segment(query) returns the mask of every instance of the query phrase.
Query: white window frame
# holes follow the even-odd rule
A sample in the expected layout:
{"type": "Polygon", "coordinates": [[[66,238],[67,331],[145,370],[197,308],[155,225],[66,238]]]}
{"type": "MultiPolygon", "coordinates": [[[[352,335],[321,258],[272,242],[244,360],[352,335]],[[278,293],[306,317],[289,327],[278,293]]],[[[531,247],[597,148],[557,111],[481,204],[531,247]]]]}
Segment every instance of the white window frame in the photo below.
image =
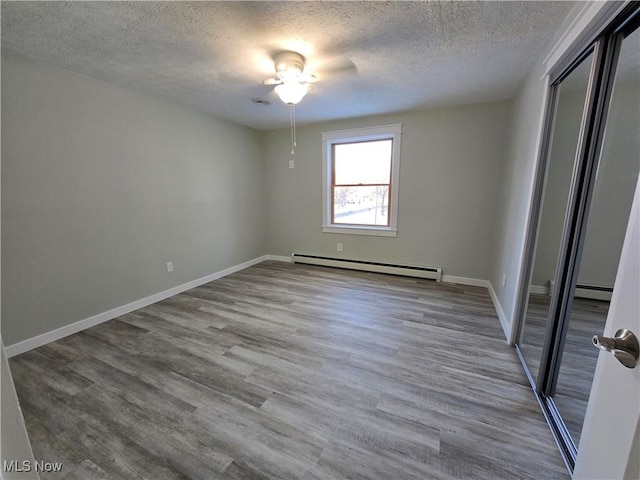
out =
{"type": "Polygon", "coordinates": [[[326,132],[322,132],[322,167],[323,171],[322,184],[322,197],[323,209],[322,232],[327,233],[332,233],[397,237],[399,179],[402,124],[392,124],[390,125],[326,132]],[[391,193],[389,213],[389,226],[358,225],[338,224],[332,223],[331,212],[331,192],[333,163],[332,158],[333,145],[338,144],[378,140],[393,139],[391,166],[391,193]]]}

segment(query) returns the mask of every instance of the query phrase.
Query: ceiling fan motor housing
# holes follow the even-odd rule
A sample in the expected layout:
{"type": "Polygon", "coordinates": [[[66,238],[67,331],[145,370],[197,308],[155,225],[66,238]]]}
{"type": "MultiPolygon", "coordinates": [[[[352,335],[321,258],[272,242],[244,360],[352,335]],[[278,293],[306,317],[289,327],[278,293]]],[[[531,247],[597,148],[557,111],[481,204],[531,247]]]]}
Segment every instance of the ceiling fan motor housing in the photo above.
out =
{"type": "Polygon", "coordinates": [[[305,64],[305,60],[303,56],[295,52],[286,51],[277,54],[274,58],[275,67],[278,78],[284,81],[297,79],[303,72],[305,64]]]}

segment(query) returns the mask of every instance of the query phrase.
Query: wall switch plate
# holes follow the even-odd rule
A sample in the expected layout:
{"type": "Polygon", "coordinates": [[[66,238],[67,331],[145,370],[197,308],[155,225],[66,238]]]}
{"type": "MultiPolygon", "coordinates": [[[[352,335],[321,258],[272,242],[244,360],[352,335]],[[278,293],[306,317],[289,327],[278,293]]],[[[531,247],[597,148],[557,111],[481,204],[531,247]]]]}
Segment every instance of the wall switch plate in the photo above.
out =
{"type": "Polygon", "coordinates": [[[166,265],[167,268],[167,272],[172,272],[173,270],[173,263],[171,262],[167,262],[166,265]]]}
{"type": "Polygon", "coordinates": [[[294,169],[294,160],[289,160],[289,169],[294,169]]]}
{"type": "Polygon", "coordinates": [[[342,252],[343,250],[343,244],[338,242],[337,245],[337,250],[338,252],[342,252]]]}

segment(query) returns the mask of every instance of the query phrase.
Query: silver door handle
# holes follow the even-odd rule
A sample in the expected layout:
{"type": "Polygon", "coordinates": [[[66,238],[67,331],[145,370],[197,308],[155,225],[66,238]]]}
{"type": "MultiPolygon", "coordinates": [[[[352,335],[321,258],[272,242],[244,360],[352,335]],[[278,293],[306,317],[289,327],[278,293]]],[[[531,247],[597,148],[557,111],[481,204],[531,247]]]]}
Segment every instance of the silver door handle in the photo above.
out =
{"type": "Polygon", "coordinates": [[[602,350],[611,352],[618,361],[628,368],[635,368],[640,354],[640,347],[637,338],[634,333],[626,329],[619,329],[613,337],[606,337],[595,335],[592,338],[593,344],[598,348],[602,350]]]}

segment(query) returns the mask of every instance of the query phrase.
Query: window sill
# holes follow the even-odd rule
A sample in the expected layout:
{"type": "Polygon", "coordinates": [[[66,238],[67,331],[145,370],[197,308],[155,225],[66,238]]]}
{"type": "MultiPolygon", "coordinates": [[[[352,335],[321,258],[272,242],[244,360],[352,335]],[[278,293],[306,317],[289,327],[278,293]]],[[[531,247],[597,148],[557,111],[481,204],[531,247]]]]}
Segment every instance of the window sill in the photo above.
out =
{"type": "Polygon", "coordinates": [[[352,226],[354,225],[344,226],[331,225],[329,226],[322,226],[322,232],[325,233],[352,234],[353,235],[379,236],[388,237],[397,237],[397,230],[389,228],[364,227],[352,226]]]}

